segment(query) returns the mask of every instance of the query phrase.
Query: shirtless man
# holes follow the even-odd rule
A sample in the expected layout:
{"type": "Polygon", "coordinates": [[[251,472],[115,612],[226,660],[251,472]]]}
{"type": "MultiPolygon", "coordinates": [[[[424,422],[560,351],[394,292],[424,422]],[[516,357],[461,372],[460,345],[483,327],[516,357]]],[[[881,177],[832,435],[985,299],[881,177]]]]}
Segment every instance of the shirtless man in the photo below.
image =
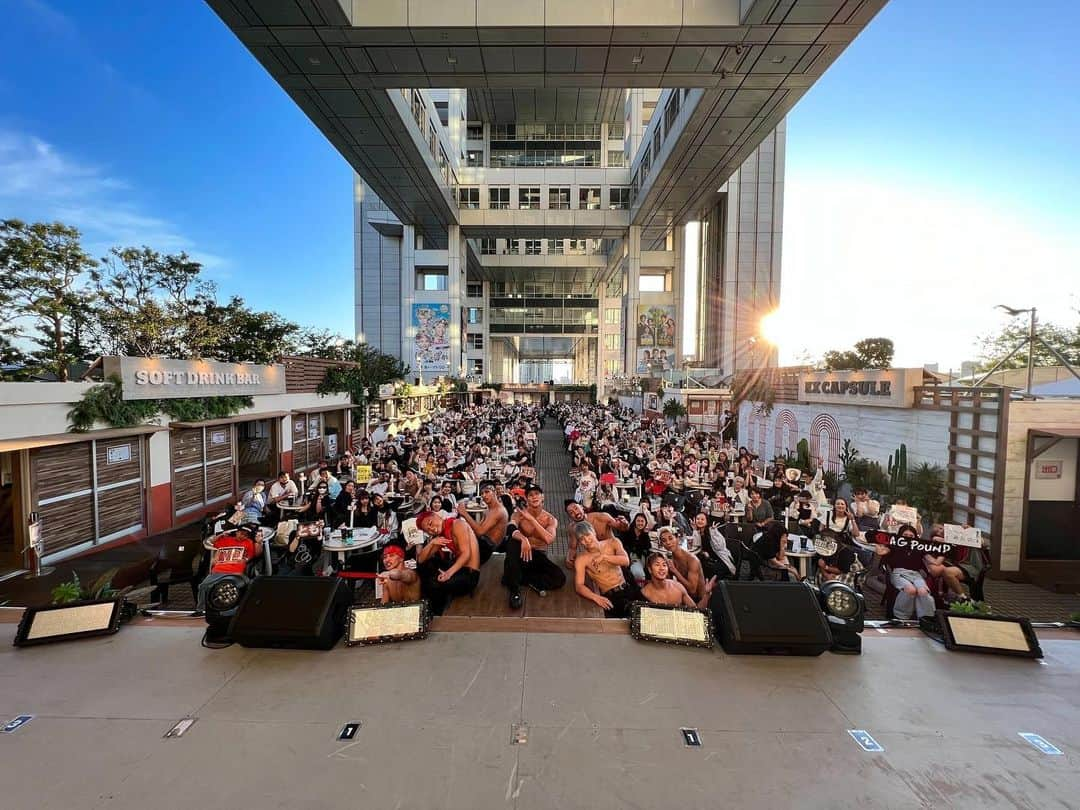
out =
{"type": "Polygon", "coordinates": [[[661,546],[670,556],[669,567],[676,580],[686,589],[693,600],[698,600],[702,597],[705,582],[700,561],[693,555],[679,545],[678,539],[674,532],[667,528],[662,528],[659,534],[659,541],[661,546]]]}
{"type": "Polygon", "coordinates": [[[574,525],[584,520],[592,524],[597,535],[601,541],[614,539],[613,531],[624,532],[629,529],[629,521],[624,517],[616,518],[605,512],[598,512],[586,513],[584,507],[575,500],[566,500],[565,509],[571,521],[567,529],[568,537],[568,551],[566,561],[567,567],[574,571],[574,562],[577,552],[577,540],[574,525]]]}
{"type": "Polygon", "coordinates": [[[649,580],[641,590],[642,597],[652,604],[704,608],[708,606],[716,581],[714,576],[705,585],[703,597],[695,603],[685,588],[676,580],[670,578],[670,567],[667,558],[662,554],[655,552],[649,555],[646,561],[646,565],[649,575],[649,580]]]}
{"type": "Polygon", "coordinates": [[[575,590],[582,597],[604,609],[606,618],[626,618],[631,603],[640,597],[635,585],[627,582],[622,569],[629,565],[629,557],[618,538],[600,541],[592,524],[587,521],[580,521],[573,527],[580,549],[575,561],[575,590]],[[597,592],[587,586],[587,580],[591,582],[597,592]]]}
{"type": "Polygon", "coordinates": [[[458,518],[444,518],[437,513],[426,511],[417,516],[417,527],[433,537],[416,555],[424,592],[431,604],[433,614],[441,615],[451,597],[471,594],[478,584],[480,563],[478,543],[474,533],[467,523],[458,518]]]}
{"type": "Polygon", "coordinates": [[[468,511],[465,499],[457,503],[456,511],[475,533],[478,539],[481,564],[485,563],[505,539],[509,518],[506,510],[491,484],[486,484],[480,487],[480,497],[487,509],[480,522],[476,521],[468,511]]]}
{"type": "Polygon", "coordinates": [[[504,569],[502,582],[509,592],[509,602],[511,609],[519,609],[523,603],[520,591],[522,584],[535,589],[542,597],[547,591],[560,588],[565,584],[566,576],[558,566],[547,557],[546,551],[555,540],[558,523],[556,518],[544,509],[544,492],[539,486],[531,485],[526,488],[526,507],[514,509],[508,531],[504,569]]]}
{"type": "Polygon", "coordinates": [[[406,603],[419,601],[421,594],[420,578],[416,572],[405,567],[404,562],[404,550],[399,546],[390,544],[384,547],[382,553],[383,571],[376,576],[381,588],[380,602],[384,605],[391,603],[406,603]]]}

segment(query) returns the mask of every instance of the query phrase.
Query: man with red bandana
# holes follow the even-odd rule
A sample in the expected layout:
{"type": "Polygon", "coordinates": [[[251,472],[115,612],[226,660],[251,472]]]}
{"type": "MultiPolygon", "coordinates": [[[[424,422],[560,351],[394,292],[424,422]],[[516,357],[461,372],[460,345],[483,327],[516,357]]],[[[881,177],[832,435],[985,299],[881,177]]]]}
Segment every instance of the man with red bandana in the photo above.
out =
{"type": "Polygon", "coordinates": [[[381,591],[380,599],[381,604],[415,602],[421,598],[421,584],[418,574],[404,565],[405,551],[399,546],[390,543],[382,551],[383,570],[377,576],[381,591]]]}
{"type": "Polygon", "coordinates": [[[478,542],[474,532],[463,519],[452,517],[443,517],[436,512],[424,511],[416,519],[417,527],[432,537],[417,555],[418,568],[423,586],[423,593],[429,600],[433,615],[441,615],[451,597],[469,595],[475,590],[479,581],[480,556],[478,542]]]}

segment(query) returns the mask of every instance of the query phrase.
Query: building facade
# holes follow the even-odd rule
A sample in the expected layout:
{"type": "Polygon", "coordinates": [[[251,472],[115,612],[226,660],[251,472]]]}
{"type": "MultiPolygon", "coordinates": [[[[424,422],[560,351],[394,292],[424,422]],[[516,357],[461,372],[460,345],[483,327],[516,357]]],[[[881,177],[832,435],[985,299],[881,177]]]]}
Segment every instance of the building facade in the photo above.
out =
{"type": "Polygon", "coordinates": [[[407,362],[421,382],[447,376],[524,384],[548,381],[597,385],[601,394],[615,381],[681,370],[687,362],[726,375],[776,362],[757,340],[759,321],[779,301],[786,113],[884,5],[884,0],[670,0],[612,0],[491,2],[404,0],[208,0],[211,6],[349,162],[355,173],[355,336],[407,362]]]}

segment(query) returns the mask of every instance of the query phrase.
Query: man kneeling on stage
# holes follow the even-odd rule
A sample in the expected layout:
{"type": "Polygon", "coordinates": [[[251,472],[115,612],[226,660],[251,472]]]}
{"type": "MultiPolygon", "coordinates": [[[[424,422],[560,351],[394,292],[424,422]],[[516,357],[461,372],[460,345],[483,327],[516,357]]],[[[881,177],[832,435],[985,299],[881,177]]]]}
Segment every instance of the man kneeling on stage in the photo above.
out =
{"type": "Polygon", "coordinates": [[[627,618],[631,602],[642,599],[635,584],[627,582],[622,569],[629,565],[629,557],[618,538],[599,540],[592,524],[584,520],[574,525],[574,532],[577,538],[578,553],[575,559],[575,589],[579,595],[603,608],[606,618],[627,618]],[[591,582],[598,594],[588,587],[587,580],[591,582]]]}
{"type": "Polygon", "coordinates": [[[421,549],[417,556],[418,567],[424,595],[429,601],[433,615],[441,615],[451,597],[469,595],[474,591],[479,581],[480,556],[477,539],[472,529],[460,518],[443,518],[437,513],[426,511],[417,516],[416,526],[431,536],[431,540],[421,549]]]}
{"type": "Polygon", "coordinates": [[[525,491],[525,504],[516,508],[512,514],[505,545],[506,551],[502,583],[510,592],[509,603],[511,609],[520,609],[523,603],[520,591],[522,584],[530,587],[543,596],[548,591],[560,588],[566,583],[566,576],[556,563],[549,559],[545,552],[555,540],[558,523],[555,517],[544,509],[544,492],[538,485],[529,485],[525,491]]]}

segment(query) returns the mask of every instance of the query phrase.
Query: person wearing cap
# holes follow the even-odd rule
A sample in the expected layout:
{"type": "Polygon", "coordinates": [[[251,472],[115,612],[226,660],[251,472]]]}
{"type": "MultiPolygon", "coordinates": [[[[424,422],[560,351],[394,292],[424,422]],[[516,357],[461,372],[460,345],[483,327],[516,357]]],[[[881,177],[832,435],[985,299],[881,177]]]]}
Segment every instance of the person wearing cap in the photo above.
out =
{"type": "Polygon", "coordinates": [[[434,615],[441,615],[452,596],[470,595],[478,585],[480,561],[478,543],[474,533],[467,523],[457,518],[449,517],[445,518],[431,511],[423,511],[416,518],[417,527],[432,537],[416,556],[423,587],[423,592],[428,598],[434,615]]]}
{"type": "Polygon", "coordinates": [[[517,507],[511,515],[507,541],[502,583],[509,592],[509,602],[511,609],[519,609],[523,603],[520,591],[522,585],[530,587],[542,596],[548,591],[560,588],[566,583],[566,576],[556,563],[547,556],[546,551],[555,540],[558,522],[555,516],[545,510],[543,489],[537,485],[531,485],[526,488],[524,507],[517,507]]]}
{"type": "Polygon", "coordinates": [[[395,544],[389,544],[382,549],[382,559],[383,571],[376,575],[381,591],[380,604],[418,602],[421,596],[421,584],[419,575],[404,565],[405,554],[404,549],[395,544]]]}

